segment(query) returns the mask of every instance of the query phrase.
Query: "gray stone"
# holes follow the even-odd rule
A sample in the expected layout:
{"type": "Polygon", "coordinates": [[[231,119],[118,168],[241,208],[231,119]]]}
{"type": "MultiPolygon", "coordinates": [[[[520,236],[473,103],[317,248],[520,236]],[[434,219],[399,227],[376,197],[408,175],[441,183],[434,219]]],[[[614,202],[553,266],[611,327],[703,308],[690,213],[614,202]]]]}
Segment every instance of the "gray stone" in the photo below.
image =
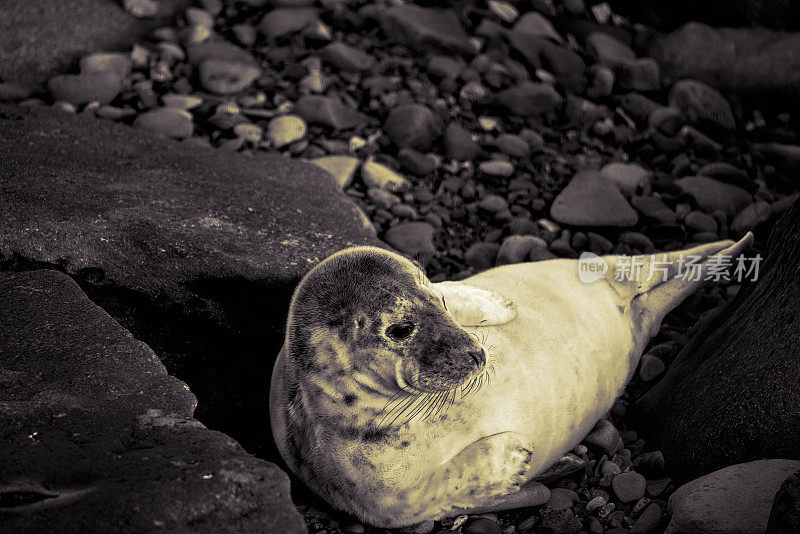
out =
{"type": "Polygon", "coordinates": [[[433,243],[434,228],[428,223],[424,222],[405,222],[392,227],[385,233],[385,238],[388,243],[406,255],[419,261],[423,266],[427,265],[436,253],[436,249],[433,243]]]}
{"type": "Polygon", "coordinates": [[[92,101],[98,101],[102,104],[107,104],[116,97],[121,88],[121,79],[114,73],[91,73],[76,75],[61,75],[51,78],[48,83],[49,90],[54,100],[59,101],[65,101],[77,106],[83,105],[92,101]]]}
{"type": "Polygon", "coordinates": [[[430,148],[434,141],[441,133],[441,123],[439,118],[426,106],[419,104],[405,104],[396,107],[391,110],[384,125],[385,134],[400,148],[413,148],[420,151],[426,151],[430,148]]]}
{"type": "Polygon", "coordinates": [[[674,182],[683,192],[693,197],[702,209],[710,213],[718,209],[724,212],[728,217],[732,218],[752,202],[752,195],[739,187],[702,176],[689,176],[678,179],[674,182]]]}
{"type": "Polygon", "coordinates": [[[515,114],[524,116],[546,114],[552,112],[560,105],[563,100],[551,84],[526,81],[500,92],[496,96],[496,102],[515,114]]]}
{"type": "Polygon", "coordinates": [[[185,383],[169,375],[153,351],[94,304],[68,276],[49,269],[22,273],[0,273],[0,291],[4,300],[0,312],[0,434],[0,529],[4,532],[147,532],[163,529],[174,531],[306,532],[303,519],[291,503],[288,477],[274,464],[255,458],[228,436],[206,428],[192,416],[198,402],[185,383]]]}
{"type": "Polygon", "coordinates": [[[766,530],[771,508],[776,493],[784,480],[800,468],[800,460],[768,459],[733,465],[716,471],[685,484],[678,488],[669,499],[669,507],[673,515],[664,534],[700,534],[713,533],[746,534],[763,534],[766,530]]]}
{"type": "Polygon", "coordinates": [[[267,38],[272,40],[297,33],[318,21],[318,14],[315,8],[299,7],[297,8],[280,8],[274,9],[266,13],[262,19],[259,27],[261,31],[267,38]]]}
{"type": "Polygon", "coordinates": [[[332,96],[308,95],[300,98],[295,105],[294,112],[312,124],[321,124],[336,129],[345,129],[352,128],[370,120],[367,116],[344,104],[332,96]]]}
{"type": "Polygon", "coordinates": [[[685,79],[676,83],[670,91],[669,100],[671,105],[681,110],[689,122],[698,124],[702,128],[707,127],[713,130],[731,131],[735,129],[735,120],[730,105],[719,92],[705,83],[689,79],[685,79]]]}
{"type": "Polygon", "coordinates": [[[328,173],[311,164],[257,155],[250,157],[193,147],[95,117],[5,106],[0,107],[0,139],[3,221],[0,233],[0,264],[6,269],[22,269],[35,264],[61,269],[79,280],[91,297],[158,352],[169,371],[187,381],[201,401],[197,416],[206,425],[230,434],[250,450],[275,459],[264,396],[268,388],[272,362],[282,344],[286,312],[293,287],[315,263],[352,243],[385,246],[372,237],[354,203],[343,194],[328,173]]]}
{"type": "Polygon", "coordinates": [[[622,227],[633,226],[639,221],[636,211],[631,207],[611,180],[599,172],[595,171],[579,171],[554,200],[551,209],[551,217],[558,223],[581,226],[618,226],[622,227]]]}
{"type": "Polygon", "coordinates": [[[475,53],[475,49],[470,42],[455,13],[452,9],[431,9],[410,5],[398,5],[381,11],[380,16],[382,28],[392,39],[406,44],[419,51],[426,52],[449,51],[471,56],[475,53]]]}
{"type": "Polygon", "coordinates": [[[343,42],[334,42],[321,49],[319,53],[322,58],[342,70],[359,72],[368,71],[373,68],[376,62],[374,58],[368,54],[358,49],[343,42]]]}
{"type": "Polygon", "coordinates": [[[784,480],[775,496],[765,534],[794,534],[800,531],[800,471],[796,471],[793,475],[784,480]]]}

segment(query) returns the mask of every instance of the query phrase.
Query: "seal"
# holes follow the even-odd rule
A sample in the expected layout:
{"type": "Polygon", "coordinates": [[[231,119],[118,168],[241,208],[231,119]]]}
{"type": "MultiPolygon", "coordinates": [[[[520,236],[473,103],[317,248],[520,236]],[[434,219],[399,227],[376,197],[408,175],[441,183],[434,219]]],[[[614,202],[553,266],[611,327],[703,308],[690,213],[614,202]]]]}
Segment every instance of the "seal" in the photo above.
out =
{"type": "Polygon", "coordinates": [[[638,257],[639,276],[612,278],[632,257],[618,256],[593,257],[603,269],[593,282],[581,281],[579,260],[554,260],[496,267],[459,282],[431,283],[414,263],[397,254],[375,247],[355,247],[333,254],[310,271],[297,286],[290,305],[285,342],[274,366],[269,397],[273,436],[288,467],[315,492],[334,506],[376,526],[387,528],[412,525],[453,515],[514,507],[521,489],[572,449],[610,409],[629,380],[649,339],[656,333],[664,316],[703,283],[703,277],[682,275],[683,258],[696,257],[702,273],[721,256],[738,254],[752,243],[752,234],[737,242],[717,242],[682,251],[638,257]]]}

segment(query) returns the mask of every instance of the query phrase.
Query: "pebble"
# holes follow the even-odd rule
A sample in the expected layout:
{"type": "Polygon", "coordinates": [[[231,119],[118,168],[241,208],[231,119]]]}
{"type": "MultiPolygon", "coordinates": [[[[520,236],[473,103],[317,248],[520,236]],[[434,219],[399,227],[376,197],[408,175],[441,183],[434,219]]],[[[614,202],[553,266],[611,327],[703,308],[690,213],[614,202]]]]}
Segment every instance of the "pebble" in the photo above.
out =
{"type": "Polygon", "coordinates": [[[342,42],[338,41],[329,44],[319,51],[320,57],[342,70],[347,71],[365,72],[370,70],[374,67],[376,62],[374,57],[354,47],[342,42]]]}
{"type": "Polygon", "coordinates": [[[483,242],[477,242],[469,246],[464,255],[465,262],[471,267],[478,270],[483,270],[495,266],[495,260],[501,247],[495,243],[483,242]]]}
{"type": "Polygon", "coordinates": [[[601,496],[596,496],[589,501],[586,505],[586,511],[592,512],[601,508],[607,504],[607,500],[601,496]]]}
{"type": "Polygon", "coordinates": [[[383,29],[391,39],[402,42],[420,52],[435,52],[447,51],[470,55],[474,54],[476,50],[464,31],[454,9],[429,9],[408,4],[406,5],[395,5],[381,12],[380,20],[383,29]]]}
{"type": "Polygon", "coordinates": [[[646,218],[655,221],[665,223],[670,223],[676,221],[676,214],[658,198],[649,196],[633,196],[630,203],[646,218]]]}
{"type": "Polygon", "coordinates": [[[478,156],[482,151],[480,145],[472,139],[472,134],[462,126],[456,122],[451,122],[446,128],[444,134],[444,141],[446,153],[448,158],[460,161],[466,161],[471,160],[478,156]]]}
{"type": "Polygon", "coordinates": [[[390,209],[401,201],[396,195],[375,187],[370,187],[367,191],[367,196],[377,205],[385,209],[390,209]]]}
{"type": "Polygon", "coordinates": [[[637,195],[649,195],[652,187],[652,172],[635,163],[622,163],[612,162],[601,168],[600,172],[607,177],[625,194],[630,196],[637,195]]]}
{"type": "Polygon", "coordinates": [[[645,382],[648,382],[654,380],[663,374],[665,370],[665,363],[659,358],[650,354],[646,354],[642,356],[639,369],[639,378],[645,382]]]}
{"type": "Polygon", "coordinates": [[[427,265],[436,253],[436,249],[433,243],[434,228],[428,222],[404,222],[392,227],[385,233],[385,241],[405,254],[419,261],[423,266],[427,265]]]}
{"type": "Polygon", "coordinates": [[[766,529],[774,497],[782,482],[800,468],[800,461],[780,459],[766,459],[728,466],[687,483],[676,490],[669,499],[669,508],[672,513],[671,519],[664,534],[696,534],[712,532],[729,533],[764,533],[766,529]]]}
{"type": "Polygon", "coordinates": [[[134,127],[166,135],[167,136],[180,139],[188,137],[192,134],[194,127],[192,120],[192,115],[187,111],[171,108],[158,108],[139,115],[133,123],[134,127]]]}
{"type": "Polygon", "coordinates": [[[344,104],[337,99],[328,96],[314,95],[307,95],[300,98],[295,105],[294,112],[310,123],[315,124],[321,124],[338,130],[352,128],[365,122],[369,119],[358,111],[344,104]]]}
{"type": "Polygon", "coordinates": [[[580,498],[576,492],[572,490],[564,488],[556,487],[551,490],[550,498],[545,505],[553,510],[563,510],[571,508],[575,502],[579,502],[580,498]]]}
{"type": "Polygon", "coordinates": [[[495,142],[498,149],[507,154],[515,157],[524,158],[529,158],[531,151],[530,146],[527,141],[518,135],[508,133],[499,135],[495,142]]]}
{"type": "Polygon", "coordinates": [[[759,200],[743,209],[733,220],[730,227],[735,237],[741,236],[749,231],[753,231],[761,224],[769,220],[772,215],[772,209],[769,203],[759,200]]]}
{"type": "Polygon", "coordinates": [[[685,124],[686,120],[681,110],[673,106],[664,106],[653,110],[648,117],[648,125],[666,135],[672,136],[676,135],[685,124]]]}
{"type": "Polygon", "coordinates": [[[720,130],[731,131],[735,129],[735,120],[729,103],[717,90],[700,81],[685,79],[674,84],[669,95],[670,104],[681,110],[686,118],[691,122],[701,125],[708,125],[720,130]]]}
{"type": "Polygon", "coordinates": [[[494,194],[489,194],[479,201],[478,206],[483,209],[492,213],[496,213],[508,209],[508,203],[504,197],[494,194]]]}
{"type": "Polygon", "coordinates": [[[199,79],[202,86],[207,90],[213,93],[225,95],[241,92],[260,76],[262,70],[251,64],[233,62],[223,59],[208,59],[199,64],[199,79]]]}
{"type": "Polygon", "coordinates": [[[231,28],[237,41],[243,45],[247,46],[251,46],[255,44],[257,37],[257,31],[251,24],[234,24],[231,28]]]}
{"type": "Polygon", "coordinates": [[[581,529],[582,525],[580,520],[571,509],[555,510],[545,508],[541,513],[542,520],[541,527],[543,532],[550,532],[558,534],[577,534],[581,529]]]}
{"type": "Polygon", "coordinates": [[[129,53],[115,52],[101,52],[87,55],[81,58],[80,63],[80,70],[81,74],[88,74],[109,73],[114,74],[120,78],[123,78],[130,74],[132,67],[132,61],[129,53]]]}
{"type": "Polygon", "coordinates": [[[386,166],[376,162],[370,156],[363,164],[361,170],[361,178],[368,187],[374,187],[395,193],[407,191],[411,189],[411,183],[404,177],[386,166]]]}
{"type": "Polygon", "coordinates": [[[260,22],[259,29],[269,40],[273,40],[299,32],[319,22],[317,10],[312,8],[276,8],[266,13],[260,22]]]}
{"type": "Polygon", "coordinates": [[[158,4],[153,0],[124,0],[123,5],[126,11],[137,18],[147,18],[156,16],[158,13],[158,4]]]}
{"type": "Polygon", "coordinates": [[[718,228],[716,220],[708,214],[696,211],[692,211],[686,215],[684,219],[686,226],[692,229],[703,232],[717,232],[718,228]]]}
{"type": "Polygon", "coordinates": [[[704,211],[709,212],[719,209],[731,218],[735,217],[738,213],[752,202],[752,196],[746,191],[736,186],[702,176],[688,176],[675,180],[675,184],[684,192],[692,196],[704,211]]]}
{"type": "Polygon", "coordinates": [[[166,94],[161,96],[162,103],[165,107],[186,110],[190,110],[198,107],[203,103],[203,99],[195,96],[175,94],[166,94]]]}
{"type": "Polygon", "coordinates": [[[614,69],[622,65],[629,64],[637,59],[634,51],[628,46],[614,37],[604,32],[592,32],[586,38],[586,45],[587,49],[596,59],[599,63],[614,69]]]}
{"type": "Polygon", "coordinates": [[[480,163],[478,166],[478,171],[489,176],[502,177],[508,177],[514,174],[515,170],[514,166],[509,162],[501,160],[489,160],[480,163]]]}
{"type": "Polygon", "coordinates": [[[497,254],[496,261],[496,265],[501,265],[519,263],[524,262],[535,247],[542,250],[547,250],[547,243],[541,238],[531,235],[511,235],[503,241],[497,254]]]}
{"type": "Polygon", "coordinates": [[[579,171],[558,195],[553,202],[551,209],[551,217],[559,223],[578,226],[616,226],[621,227],[634,226],[638,221],[638,215],[631,207],[611,180],[599,172],[595,171],[579,171]]]}
{"type": "Polygon", "coordinates": [[[525,81],[512,87],[499,92],[496,96],[496,102],[516,115],[527,116],[551,113],[561,104],[562,98],[556,91],[552,84],[525,81]]]}
{"type": "Polygon", "coordinates": [[[267,130],[267,137],[275,147],[280,148],[305,138],[307,130],[306,122],[300,117],[293,115],[283,115],[274,118],[269,122],[267,130]]]}
{"type": "Polygon", "coordinates": [[[646,487],[646,494],[651,497],[658,497],[662,495],[667,489],[671,483],[671,479],[668,477],[663,477],[663,478],[651,480],[648,480],[646,487]]]}
{"type": "Polygon", "coordinates": [[[261,139],[264,133],[262,128],[257,125],[249,123],[242,123],[234,126],[233,131],[236,136],[243,139],[244,141],[252,143],[258,143],[261,139]]]}
{"type": "Polygon", "coordinates": [[[455,79],[463,67],[463,62],[458,61],[457,59],[447,55],[433,55],[428,61],[426,68],[428,74],[438,79],[455,79]]]}
{"type": "Polygon", "coordinates": [[[561,44],[564,40],[552,25],[549,20],[536,11],[530,11],[522,16],[513,27],[511,31],[512,35],[518,35],[522,34],[550,39],[561,44]]]}
{"type": "Polygon", "coordinates": [[[620,440],[619,433],[612,423],[605,419],[600,419],[592,430],[582,441],[585,444],[599,448],[606,454],[610,454],[618,448],[620,440]]]}
{"type": "Polygon", "coordinates": [[[417,212],[413,207],[406,204],[397,204],[392,207],[392,212],[399,217],[414,220],[419,218],[419,214],[417,212]]]}
{"type": "Polygon", "coordinates": [[[660,69],[658,63],[652,58],[640,58],[618,66],[616,70],[618,84],[620,88],[630,90],[647,92],[659,90],[661,85],[660,69]]]}
{"type": "Polygon", "coordinates": [[[58,100],[68,102],[76,106],[80,106],[93,101],[98,101],[102,104],[109,104],[121,90],[121,79],[114,73],[104,72],[75,75],[61,75],[51,78],[48,83],[48,88],[54,100],[58,100]]]}
{"type": "Polygon", "coordinates": [[[617,474],[612,481],[612,489],[619,500],[624,503],[636,501],[644,496],[646,487],[646,480],[641,474],[631,471],[617,474]]]}
{"type": "Polygon", "coordinates": [[[347,156],[326,156],[312,160],[312,163],[327,171],[334,176],[340,188],[344,190],[345,188],[349,187],[353,180],[356,172],[361,162],[358,158],[347,156]]]}
{"type": "Polygon", "coordinates": [[[102,118],[106,118],[114,120],[118,120],[136,115],[136,111],[129,107],[122,108],[106,105],[102,105],[95,110],[95,115],[102,118]]]}
{"type": "Polygon", "coordinates": [[[489,8],[492,13],[505,22],[510,23],[514,22],[519,15],[519,12],[515,6],[507,2],[495,0],[489,0],[487,3],[489,8]]]}
{"type": "Polygon", "coordinates": [[[411,148],[403,148],[398,153],[397,157],[404,169],[418,176],[425,176],[433,172],[438,166],[440,162],[438,158],[431,154],[424,154],[411,148]]]}
{"type": "Polygon", "coordinates": [[[441,132],[441,128],[438,119],[428,107],[420,104],[404,104],[392,109],[384,125],[384,130],[387,136],[400,148],[410,147],[423,152],[428,150],[441,132]]]}
{"type": "Polygon", "coordinates": [[[461,532],[464,534],[502,534],[502,530],[496,521],[481,517],[470,520],[466,525],[461,528],[461,532]]]}
{"type": "Polygon", "coordinates": [[[663,513],[661,507],[655,503],[650,503],[636,520],[632,527],[631,526],[630,534],[650,534],[656,532],[663,518],[663,513]]]}

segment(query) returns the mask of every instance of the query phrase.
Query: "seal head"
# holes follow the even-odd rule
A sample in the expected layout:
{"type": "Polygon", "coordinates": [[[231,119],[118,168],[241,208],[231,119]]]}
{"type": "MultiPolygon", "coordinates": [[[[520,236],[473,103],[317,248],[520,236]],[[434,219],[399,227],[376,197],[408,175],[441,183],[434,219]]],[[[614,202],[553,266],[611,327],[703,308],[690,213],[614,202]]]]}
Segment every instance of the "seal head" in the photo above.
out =
{"type": "Polygon", "coordinates": [[[299,367],[309,372],[320,371],[327,365],[334,365],[348,373],[365,373],[374,389],[390,396],[399,392],[431,392],[448,390],[464,382],[482,369],[486,362],[485,352],[479,340],[461,328],[447,310],[447,304],[441,293],[434,288],[417,266],[407,259],[374,247],[361,247],[343,254],[335,254],[313,269],[300,284],[292,301],[287,329],[287,352],[299,367]],[[320,339],[337,340],[333,363],[329,358],[320,358],[320,339]]]}

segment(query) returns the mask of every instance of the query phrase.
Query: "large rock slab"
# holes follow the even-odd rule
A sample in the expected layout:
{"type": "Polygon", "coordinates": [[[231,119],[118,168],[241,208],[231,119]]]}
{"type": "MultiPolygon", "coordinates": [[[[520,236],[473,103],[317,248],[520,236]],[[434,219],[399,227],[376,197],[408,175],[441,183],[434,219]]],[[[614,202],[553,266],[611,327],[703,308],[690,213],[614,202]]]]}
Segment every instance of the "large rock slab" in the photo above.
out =
{"type": "Polygon", "coordinates": [[[777,224],[768,243],[768,254],[759,265],[757,282],[750,273],[730,305],[700,326],[691,340],[675,358],[664,377],[633,406],[639,421],[637,429],[650,446],[662,450],[673,479],[683,482],[730,465],[763,458],[782,458],[800,460],[800,367],[797,361],[797,347],[800,342],[800,279],[797,274],[800,263],[800,203],[796,202],[777,224]]]}
{"type": "Polygon", "coordinates": [[[780,98],[791,103],[800,95],[800,33],[775,31],[763,28],[717,28],[694,22],[685,25],[671,33],[657,36],[647,44],[647,53],[657,60],[665,77],[671,81],[687,78],[698,80],[720,89],[754,99],[780,98]],[[696,50],[703,50],[703,54],[697,54],[696,50]]]}
{"type": "Polygon", "coordinates": [[[192,416],[197,400],[184,383],[169,374],[149,347],[136,339],[84,295],[76,283],[63,273],[44,270],[22,273],[0,273],[0,390],[0,532],[305,532],[303,521],[289,499],[289,479],[276,465],[253,457],[227,435],[207,429],[192,416]]]}
{"type": "Polygon", "coordinates": [[[332,176],[313,164],[191,147],[115,123],[53,111],[0,107],[0,203],[4,218],[0,233],[0,270],[18,270],[43,265],[65,271],[78,281],[91,298],[158,353],[171,373],[188,382],[201,401],[197,417],[210,427],[230,434],[252,452],[275,457],[269,430],[267,393],[272,363],[281,346],[290,295],[300,278],[321,259],[351,244],[380,244],[364,227],[356,206],[343,194],[332,176]]]}
{"type": "Polygon", "coordinates": [[[137,19],[124,10],[121,2],[113,0],[67,0],[55,2],[48,0],[4,0],[0,5],[0,79],[37,87],[52,75],[68,70],[75,59],[87,53],[99,50],[126,50],[135,42],[154,28],[168,24],[179,10],[190,4],[190,0],[158,0],[159,16],[148,19],[137,19]]]}

